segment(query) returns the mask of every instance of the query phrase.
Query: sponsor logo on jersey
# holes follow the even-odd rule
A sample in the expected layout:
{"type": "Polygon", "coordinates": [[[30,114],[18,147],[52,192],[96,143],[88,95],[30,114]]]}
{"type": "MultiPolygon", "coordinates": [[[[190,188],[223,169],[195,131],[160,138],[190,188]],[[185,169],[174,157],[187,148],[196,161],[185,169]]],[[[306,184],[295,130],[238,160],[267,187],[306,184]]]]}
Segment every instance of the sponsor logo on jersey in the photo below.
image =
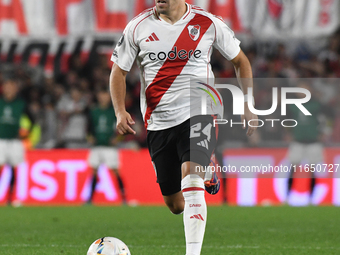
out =
{"type": "Polygon", "coordinates": [[[189,207],[201,207],[201,204],[190,204],[189,207]]]}
{"type": "Polygon", "coordinates": [[[183,49],[179,50],[178,50],[176,46],[172,50],[166,53],[167,52],[161,52],[163,51],[157,53],[153,52],[149,53],[149,57],[152,61],[161,60],[167,60],[165,59],[172,60],[186,60],[192,58],[196,58],[196,59],[201,57],[201,50],[192,50],[188,51],[183,49]]]}
{"type": "Polygon", "coordinates": [[[198,25],[190,25],[186,28],[188,28],[190,38],[194,41],[195,41],[199,38],[200,34],[200,26],[198,25]]]}

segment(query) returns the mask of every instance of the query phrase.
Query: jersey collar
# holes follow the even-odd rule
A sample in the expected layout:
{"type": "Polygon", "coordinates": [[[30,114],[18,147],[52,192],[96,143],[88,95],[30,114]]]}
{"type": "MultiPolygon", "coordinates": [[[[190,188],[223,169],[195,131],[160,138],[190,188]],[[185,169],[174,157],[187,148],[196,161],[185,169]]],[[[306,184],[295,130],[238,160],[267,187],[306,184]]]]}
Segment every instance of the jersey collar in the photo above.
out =
{"type": "Polygon", "coordinates": [[[191,12],[191,9],[193,7],[189,4],[185,3],[187,7],[187,11],[183,16],[181,19],[181,20],[185,20],[190,16],[191,12]]]}
{"type": "MultiPolygon", "coordinates": [[[[174,24],[173,25],[180,23],[183,21],[187,20],[191,13],[192,7],[190,4],[185,3],[187,7],[187,11],[186,12],[182,17],[180,20],[179,20],[174,24]]],[[[171,24],[163,20],[158,14],[156,9],[156,5],[153,9],[153,12],[156,18],[157,19],[163,23],[165,23],[169,25],[171,25],[171,24]]]]}

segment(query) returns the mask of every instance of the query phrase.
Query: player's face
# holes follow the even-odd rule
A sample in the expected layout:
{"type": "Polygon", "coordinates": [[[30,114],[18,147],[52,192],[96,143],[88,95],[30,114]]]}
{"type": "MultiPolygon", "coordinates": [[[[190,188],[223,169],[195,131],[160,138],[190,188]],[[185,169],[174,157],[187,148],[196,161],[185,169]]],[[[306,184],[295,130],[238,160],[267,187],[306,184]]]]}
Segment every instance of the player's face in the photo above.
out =
{"type": "Polygon", "coordinates": [[[180,7],[180,4],[182,4],[186,1],[182,0],[155,0],[156,7],[159,14],[169,15],[170,11],[173,10],[174,10],[180,7]]]}
{"type": "Polygon", "coordinates": [[[18,92],[18,88],[17,84],[13,81],[8,81],[3,84],[3,93],[4,97],[8,100],[11,100],[15,98],[18,92]]]}
{"type": "Polygon", "coordinates": [[[111,102],[111,98],[109,93],[107,92],[102,91],[97,94],[97,99],[100,105],[103,105],[101,106],[105,107],[109,106],[111,102]]]}

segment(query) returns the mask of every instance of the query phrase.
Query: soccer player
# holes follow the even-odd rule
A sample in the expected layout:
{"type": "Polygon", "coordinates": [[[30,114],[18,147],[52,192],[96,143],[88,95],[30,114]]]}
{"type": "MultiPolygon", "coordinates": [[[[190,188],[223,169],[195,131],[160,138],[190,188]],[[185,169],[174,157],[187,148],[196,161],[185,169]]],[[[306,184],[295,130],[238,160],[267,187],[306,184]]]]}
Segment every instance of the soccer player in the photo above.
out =
{"type": "MultiPolygon", "coordinates": [[[[212,152],[216,143],[216,130],[212,124],[214,111],[207,106],[206,115],[194,111],[202,104],[193,98],[199,89],[190,94],[190,80],[203,78],[209,86],[200,83],[196,85],[216,93],[210,79],[214,77],[210,65],[211,47],[216,48],[229,60],[234,64],[237,76],[242,83],[242,89],[247,95],[247,88],[252,86],[252,71],[249,61],[239,47],[240,41],[235,38],[234,34],[221,19],[195,6],[186,4],[184,0],[155,0],[155,7],[143,12],[128,24],[113,53],[111,59],[114,63],[111,71],[110,82],[111,95],[117,119],[117,129],[120,134],[136,134],[132,126],[135,122],[125,108],[124,101],[126,90],[125,78],[135,59],[140,68],[141,74],[141,108],[147,132],[147,143],[164,201],[172,213],[177,214],[183,213],[183,217],[186,241],[186,255],[200,255],[204,235],[207,217],[207,212],[204,194],[205,187],[203,171],[196,171],[209,165],[212,152]]],[[[214,173],[212,179],[206,186],[206,191],[215,194],[220,186],[214,173]]],[[[245,114],[242,119],[257,119],[256,115],[252,114],[245,102],[245,114]]],[[[256,128],[248,127],[247,135],[251,135],[256,128]]],[[[211,107],[211,102],[206,105],[211,107]]]]}
{"type": "Polygon", "coordinates": [[[21,139],[26,138],[24,137],[20,137],[19,130],[20,132],[20,119],[25,113],[31,122],[31,126],[26,137],[29,135],[35,123],[33,116],[29,111],[24,100],[17,97],[19,90],[17,82],[9,79],[5,81],[2,88],[3,94],[2,98],[0,98],[0,171],[2,170],[5,164],[7,164],[11,167],[12,175],[10,182],[10,185],[7,202],[9,206],[12,201],[13,189],[14,189],[16,169],[18,165],[24,161],[24,147],[21,139]]]}
{"type": "Polygon", "coordinates": [[[92,204],[92,199],[94,194],[97,181],[97,175],[98,169],[101,164],[105,164],[110,170],[113,170],[117,178],[121,193],[124,205],[126,202],[124,185],[121,177],[118,171],[119,163],[118,150],[113,147],[117,142],[117,136],[115,131],[116,117],[111,102],[110,93],[106,90],[100,90],[97,94],[98,105],[89,111],[89,134],[90,132],[89,141],[94,146],[90,151],[88,162],[93,174],[91,185],[90,196],[87,202],[88,204],[92,204]]]}
{"type": "MultiPolygon", "coordinates": [[[[332,109],[329,109],[313,97],[303,106],[313,115],[309,116],[304,115],[296,105],[289,105],[288,112],[288,117],[295,120],[299,123],[296,127],[289,129],[292,140],[288,150],[288,158],[290,162],[298,167],[304,159],[307,168],[311,169],[310,173],[311,177],[309,186],[310,192],[309,202],[312,204],[313,193],[315,185],[315,174],[311,167],[312,165],[317,170],[317,164],[322,164],[324,159],[324,153],[322,141],[322,131],[320,127],[320,115],[326,115],[330,118],[334,117],[332,109]]],[[[288,182],[286,203],[288,201],[294,180],[294,171],[292,167],[290,171],[288,182]]],[[[313,95],[312,88],[307,81],[301,81],[297,86],[306,89],[313,95]]],[[[296,97],[304,97],[304,93],[296,93],[296,97]]]]}

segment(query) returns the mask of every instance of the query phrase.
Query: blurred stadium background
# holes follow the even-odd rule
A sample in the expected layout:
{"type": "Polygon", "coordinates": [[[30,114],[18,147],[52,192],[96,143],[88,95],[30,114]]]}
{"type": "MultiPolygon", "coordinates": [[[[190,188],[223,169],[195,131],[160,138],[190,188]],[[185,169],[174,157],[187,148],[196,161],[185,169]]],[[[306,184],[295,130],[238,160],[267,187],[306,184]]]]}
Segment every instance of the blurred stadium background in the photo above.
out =
{"type": "MultiPolygon", "coordinates": [[[[154,0],[0,0],[0,86],[6,78],[16,78],[20,84],[20,94],[27,102],[37,121],[34,131],[26,141],[26,162],[19,166],[16,188],[16,200],[25,205],[71,205],[84,203],[89,194],[90,176],[86,161],[89,147],[86,137],[87,127],[86,111],[96,103],[95,92],[103,88],[107,88],[111,64],[109,60],[114,47],[128,21],[143,10],[154,5],[154,0]]],[[[311,82],[312,95],[334,113],[332,118],[321,118],[322,140],[325,145],[325,163],[340,164],[340,105],[338,100],[340,89],[338,81],[340,74],[340,2],[336,0],[188,0],[188,1],[222,17],[242,42],[241,46],[251,61],[255,78],[285,79],[289,81],[307,77],[311,82]]],[[[120,171],[125,182],[127,201],[132,204],[163,204],[145,142],[146,136],[139,108],[139,71],[135,65],[127,78],[127,109],[136,121],[137,136],[127,136],[117,145],[120,149],[120,171]]],[[[237,158],[250,165],[265,162],[273,164],[288,164],[286,157],[287,148],[291,140],[286,129],[280,127],[274,130],[261,129],[249,140],[241,128],[231,128],[222,147],[224,160],[233,160],[238,164],[237,158]]],[[[227,178],[225,194],[230,205],[259,205],[282,204],[285,200],[287,177],[280,178],[270,175],[265,178],[227,178]]],[[[340,190],[339,172],[318,178],[313,204],[328,205],[340,205],[340,190]]],[[[122,203],[116,178],[103,166],[99,174],[100,178],[93,204],[109,205],[122,203]]],[[[231,78],[235,76],[233,66],[215,50],[213,54],[212,65],[217,78],[231,78]]],[[[302,178],[294,184],[292,205],[308,205],[308,179],[302,178]]],[[[271,86],[260,83],[256,84],[255,97],[258,109],[268,109],[271,103],[271,86]]],[[[11,171],[6,167],[0,172],[0,203],[5,206],[11,171]]],[[[221,191],[217,196],[207,198],[210,204],[221,204],[226,197],[221,191]]],[[[23,120],[22,130],[28,129],[29,123],[23,120]]]]}

